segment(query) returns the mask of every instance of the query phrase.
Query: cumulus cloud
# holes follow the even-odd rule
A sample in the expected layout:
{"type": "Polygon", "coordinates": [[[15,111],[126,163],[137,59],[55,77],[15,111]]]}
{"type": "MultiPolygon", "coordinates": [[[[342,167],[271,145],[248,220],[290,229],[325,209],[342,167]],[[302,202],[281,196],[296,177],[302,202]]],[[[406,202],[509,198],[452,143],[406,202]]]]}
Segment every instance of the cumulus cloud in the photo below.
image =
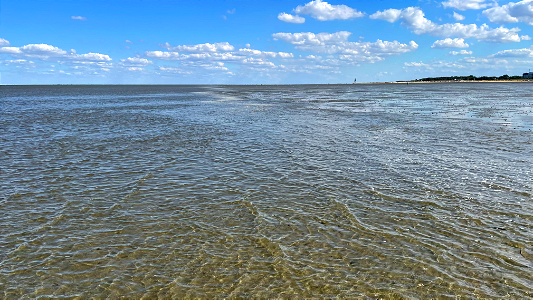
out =
{"type": "Polygon", "coordinates": [[[462,11],[469,10],[476,10],[485,8],[491,5],[484,0],[450,0],[442,2],[442,3],[445,9],[449,7],[454,8],[462,11]]]}
{"type": "Polygon", "coordinates": [[[168,74],[174,74],[189,75],[194,74],[192,73],[194,72],[185,70],[183,69],[184,68],[159,66],[158,69],[161,73],[168,74]]]}
{"type": "Polygon", "coordinates": [[[129,57],[126,59],[121,59],[121,62],[126,65],[145,65],[152,64],[153,62],[145,58],[135,57],[129,57]]]}
{"type": "Polygon", "coordinates": [[[0,47],[0,55],[3,61],[7,62],[6,65],[11,65],[11,70],[18,70],[24,72],[31,72],[35,75],[38,74],[42,75],[53,74],[73,75],[84,76],[102,76],[104,72],[109,72],[114,65],[111,58],[105,54],[89,52],[90,53],[76,53],[75,49],[66,50],[47,44],[29,44],[19,47],[0,47]],[[4,59],[5,55],[14,59],[4,59]]]}
{"type": "Polygon", "coordinates": [[[9,46],[10,44],[10,42],[9,41],[2,38],[0,38],[0,46],[9,46]]]}
{"type": "Polygon", "coordinates": [[[347,41],[347,40],[351,33],[346,31],[340,31],[333,33],[319,33],[317,34],[309,32],[295,33],[276,33],[272,35],[275,40],[279,39],[292,44],[297,45],[314,45],[333,44],[347,41]]]}
{"type": "Polygon", "coordinates": [[[180,56],[181,55],[177,52],[157,51],[146,51],[145,54],[147,56],[153,58],[165,60],[179,60],[180,56]]]}
{"type": "Polygon", "coordinates": [[[492,29],[486,24],[479,26],[473,24],[450,23],[439,25],[424,17],[426,16],[421,9],[417,7],[409,7],[401,10],[398,15],[398,10],[392,9],[377,12],[369,18],[387,20],[385,21],[394,22],[401,19],[402,25],[408,28],[415,34],[427,34],[435,36],[447,37],[474,38],[480,41],[503,43],[510,42],[519,42],[520,38],[517,32],[521,31],[518,27],[510,29],[503,27],[492,29]]]}
{"type": "Polygon", "coordinates": [[[15,60],[5,60],[5,63],[12,64],[24,64],[29,63],[33,64],[35,62],[24,60],[26,59],[19,59],[15,60]]]}
{"type": "Polygon", "coordinates": [[[45,44],[29,44],[18,48],[20,52],[25,54],[28,55],[33,55],[60,56],[65,55],[68,53],[64,50],[60,49],[60,48],[45,44]]]}
{"type": "Polygon", "coordinates": [[[500,51],[494,54],[488,56],[491,57],[533,57],[533,46],[529,48],[515,49],[513,49],[500,51]]]}
{"type": "Polygon", "coordinates": [[[242,48],[237,51],[236,54],[238,54],[246,56],[254,56],[268,58],[277,58],[275,57],[284,58],[291,58],[295,56],[291,53],[281,52],[273,52],[263,51],[252,49],[246,48],[242,48]]]}
{"type": "Polygon", "coordinates": [[[434,42],[431,48],[439,49],[450,48],[467,48],[470,46],[466,43],[465,43],[463,38],[458,38],[450,39],[452,38],[447,38],[443,40],[438,40],[434,42]]]}
{"type": "Polygon", "coordinates": [[[133,42],[129,40],[125,40],[126,43],[133,44],[133,42]]]}
{"type": "Polygon", "coordinates": [[[301,24],[305,22],[305,18],[301,17],[297,15],[293,15],[289,14],[283,12],[278,15],[278,19],[282,21],[290,23],[301,24]]]}
{"type": "Polygon", "coordinates": [[[207,52],[202,53],[182,54],[178,52],[156,51],[149,51],[145,52],[145,55],[152,58],[164,60],[173,60],[177,61],[194,60],[219,61],[228,61],[241,62],[248,57],[275,58],[293,58],[293,53],[263,51],[247,48],[242,48],[236,51],[219,53],[207,52]]]}
{"type": "Polygon", "coordinates": [[[522,35],[521,37],[520,35],[520,39],[524,41],[527,40],[531,40],[532,38],[530,36],[526,35],[522,35]]]}
{"type": "Polygon", "coordinates": [[[410,67],[429,67],[427,68],[431,67],[427,64],[420,62],[413,62],[407,63],[408,62],[404,63],[405,66],[410,67]]]}
{"type": "Polygon", "coordinates": [[[391,23],[398,21],[402,12],[402,10],[396,9],[387,9],[389,10],[379,11],[371,15],[370,16],[371,19],[379,19],[387,21],[391,23]]]}
{"type": "Polygon", "coordinates": [[[250,57],[250,58],[243,59],[241,63],[247,65],[265,67],[275,67],[275,64],[267,60],[259,58],[254,58],[250,57]]]}
{"type": "Polygon", "coordinates": [[[85,21],[87,21],[87,18],[82,16],[72,16],[71,19],[85,21]]]}
{"type": "Polygon", "coordinates": [[[16,57],[30,57],[45,60],[55,60],[62,61],[66,60],[77,61],[110,61],[112,60],[108,55],[96,53],[76,54],[75,50],[66,51],[54,46],[45,44],[31,44],[20,47],[0,47],[0,53],[4,53],[16,57]]]}
{"type": "Polygon", "coordinates": [[[226,42],[222,42],[220,43],[208,43],[193,45],[179,45],[174,47],[167,43],[160,45],[162,47],[168,50],[176,52],[195,53],[203,53],[208,52],[212,53],[233,51],[235,47],[226,42]]]}
{"type": "Polygon", "coordinates": [[[293,10],[295,13],[305,15],[310,15],[314,18],[320,21],[326,21],[339,19],[343,20],[362,17],[364,16],[364,13],[358,11],[345,5],[332,5],[327,2],[320,0],[316,0],[308,3],[303,6],[299,6],[293,10]]]}
{"type": "Polygon", "coordinates": [[[245,48],[236,50],[234,46],[226,42],[223,43],[190,45],[184,45],[172,46],[167,43],[161,46],[171,51],[146,51],[145,56],[154,59],[179,62],[180,67],[176,69],[159,69],[166,74],[184,74],[187,72],[200,69],[214,71],[223,71],[230,75],[234,75],[224,63],[230,63],[233,67],[238,67],[242,70],[253,70],[259,72],[270,72],[269,70],[281,68],[269,59],[291,59],[295,56],[291,53],[283,52],[263,51],[250,48],[248,43],[245,48]],[[178,52],[177,50],[186,52],[184,53],[178,52]]]}
{"type": "Polygon", "coordinates": [[[183,61],[179,67],[173,66],[159,66],[158,69],[162,74],[168,74],[190,75],[194,74],[202,76],[206,74],[204,70],[211,71],[207,73],[217,72],[218,75],[220,72],[227,73],[229,70],[224,64],[223,62],[196,61],[183,61]]]}
{"type": "MultiPolygon", "coordinates": [[[[383,60],[385,57],[413,51],[417,49],[418,45],[413,41],[408,44],[403,44],[397,41],[383,41],[378,39],[376,42],[349,42],[348,37],[352,34],[349,32],[342,31],[333,33],[319,33],[317,34],[309,32],[295,33],[276,33],[272,35],[275,40],[280,40],[294,45],[298,50],[309,51],[317,53],[338,54],[338,59],[354,62],[366,62],[371,63],[383,60]]],[[[338,64],[337,61],[332,64],[338,64]]]]}
{"type": "Polygon", "coordinates": [[[465,19],[465,16],[462,15],[456,12],[453,12],[453,18],[457,21],[461,21],[465,19]]]}
{"type": "Polygon", "coordinates": [[[474,52],[471,51],[463,50],[459,51],[452,51],[447,54],[450,55],[455,55],[453,56],[460,55],[470,55],[474,52]]]}
{"type": "Polygon", "coordinates": [[[193,61],[189,61],[182,64],[183,66],[197,68],[202,68],[206,70],[224,71],[228,71],[229,69],[225,66],[223,62],[209,62],[193,61]]]}
{"type": "Polygon", "coordinates": [[[522,74],[524,66],[530,64],[533,50],[533,48],[526,48],[522,49],[514,49],[501,51],[485,57],[475,57],[469,56],[461,58],[455,61],[443,61],[445,60],[426,62],[428,63],[405,63],[405,67],[424,67],[428,70],[433,70],[438,71],[439,74],[447,74],[460,72],[464,75],[464,70],[468,70],[469,74],[473,74],[470,72],[477,70],[481,70],[484,72],[497,72],[493,75],[500,75],[506,72],[509,74],[522,74]]]}
{"type": "Polygon", "coordinates": [[[278,19],[285,22],[298,23],[304,23],[306,19],[298,15],[308,15],[320,21],[343,20],[363,17],[365,14],[345,5],[332,5],[327,2],[320,0],[314,0],[302,6],[300,5],[296,7],[293,11],[295,15],[288,14],[283,12],[278,15],[278,19]]]}
{"type": "Polygon", "coordinates": [[[201,53],[185,54],[181,54],[177,52],[155,51],[146,51],[145,55],[152,58],[157,59],[173,61],[227,61],[237,61],[244,58],[244,56],[240,56],[229,53],[201,53]]]}
{"type": "Polygon", "coordinates": [[[0,49],[0,53],[11,54],[22,54],[22,52],[19,47],[1,47],[0,49]]]}
{"type": "Polygon", "coordinates": [[[35,69],[36,67],[35,62],[23,59],[8,60],[0,60],[0,65],[11,66],[12,66],[20,70],[20,69],[27,70],[35,69]]]}
{"type": "Polygon", "coordinates": [[[489,19],[490,22],[495,23],[501,24],[510,23],[516,23],[520,21],[524,22],[530,25],[533,25],[533,0],[525,0],[515,3],[511,2],[505,5],[499,6],[494,7],[483,11],[482,14],[489,19]]]}
{"type": "Polygon", "coordinates": [[[89,53],[85,54],[74,54],[69,57],[71,59],[78,61],[111,61],[112,59],[107,55],[102,54],[98,53],[89,53]]]}

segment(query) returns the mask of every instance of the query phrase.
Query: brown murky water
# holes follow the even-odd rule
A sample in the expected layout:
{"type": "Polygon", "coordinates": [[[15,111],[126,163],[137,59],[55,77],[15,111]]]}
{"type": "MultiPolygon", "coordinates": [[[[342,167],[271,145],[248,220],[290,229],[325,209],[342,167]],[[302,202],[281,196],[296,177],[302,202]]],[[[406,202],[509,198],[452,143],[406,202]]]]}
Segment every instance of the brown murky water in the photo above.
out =
{"type": "Polygon", "coordinates": [[[473,84],[277,86],[0,86],[0,297],[9,299],[28,298],[243,298],[533,298],[533,147],[533,111],[532,84],[473,84]]]}

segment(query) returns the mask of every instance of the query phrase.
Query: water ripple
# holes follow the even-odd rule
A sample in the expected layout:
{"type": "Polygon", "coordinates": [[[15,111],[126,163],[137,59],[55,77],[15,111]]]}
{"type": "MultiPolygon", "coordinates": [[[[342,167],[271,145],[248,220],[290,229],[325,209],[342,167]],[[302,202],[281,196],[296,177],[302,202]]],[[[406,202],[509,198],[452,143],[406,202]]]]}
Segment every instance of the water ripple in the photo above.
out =
{"type": "Polygon", "coordinates": [[[281,298],[533,298],[533,247],[532,118],[531,84],[477,84],[277,86],[92,86],[2,87],[0,130],[0,289],[3,298],[281,298]]]}

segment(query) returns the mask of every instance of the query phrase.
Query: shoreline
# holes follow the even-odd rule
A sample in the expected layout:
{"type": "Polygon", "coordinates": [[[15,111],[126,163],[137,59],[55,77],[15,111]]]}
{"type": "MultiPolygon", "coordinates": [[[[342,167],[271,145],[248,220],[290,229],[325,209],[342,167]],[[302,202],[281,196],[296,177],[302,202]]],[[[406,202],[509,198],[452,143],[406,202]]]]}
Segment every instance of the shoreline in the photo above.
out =
{"type": "Polygon", "coordinates": [[[523,80],[485,80],[469,81],[465,80],[461,81],[397,81],[391,82],[393,81],[387,82],[370,82],[352,83],[355,84],[426,84],[449,83],[516,83],[533,82],[533,80],[527,79],[523,80]]]}
{"type": "Polygon", "coordinates": [[[283,84],[0,84],[0,86],[9,87],[39,86],[291,86],[310,85],[314,86],[319,85],[348,85],[381,84],[426,84],[449,83],[518,83],[533,82],[533,79],[524,79],[522,80],[485,80],[469,81],[465,80],[461,81],[395,81],[373,82],[342,83],[311,83],[289,84],[291,83],[283,84]]]}

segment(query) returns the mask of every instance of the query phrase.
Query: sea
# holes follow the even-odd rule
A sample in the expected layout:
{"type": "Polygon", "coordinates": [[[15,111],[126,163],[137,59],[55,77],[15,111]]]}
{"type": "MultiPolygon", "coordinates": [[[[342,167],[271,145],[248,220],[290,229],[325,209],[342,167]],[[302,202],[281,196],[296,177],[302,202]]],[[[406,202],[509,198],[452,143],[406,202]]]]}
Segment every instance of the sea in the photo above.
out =
{"type": "Polygon", "coordinates": [[[477,83],[205,86],[199,85],[94,85],[0,86],[0,298],[9,299],[334,299],[458,299],[497,298],[532,299],[533,293],[533,84],[527,83],[477,83]]]}

